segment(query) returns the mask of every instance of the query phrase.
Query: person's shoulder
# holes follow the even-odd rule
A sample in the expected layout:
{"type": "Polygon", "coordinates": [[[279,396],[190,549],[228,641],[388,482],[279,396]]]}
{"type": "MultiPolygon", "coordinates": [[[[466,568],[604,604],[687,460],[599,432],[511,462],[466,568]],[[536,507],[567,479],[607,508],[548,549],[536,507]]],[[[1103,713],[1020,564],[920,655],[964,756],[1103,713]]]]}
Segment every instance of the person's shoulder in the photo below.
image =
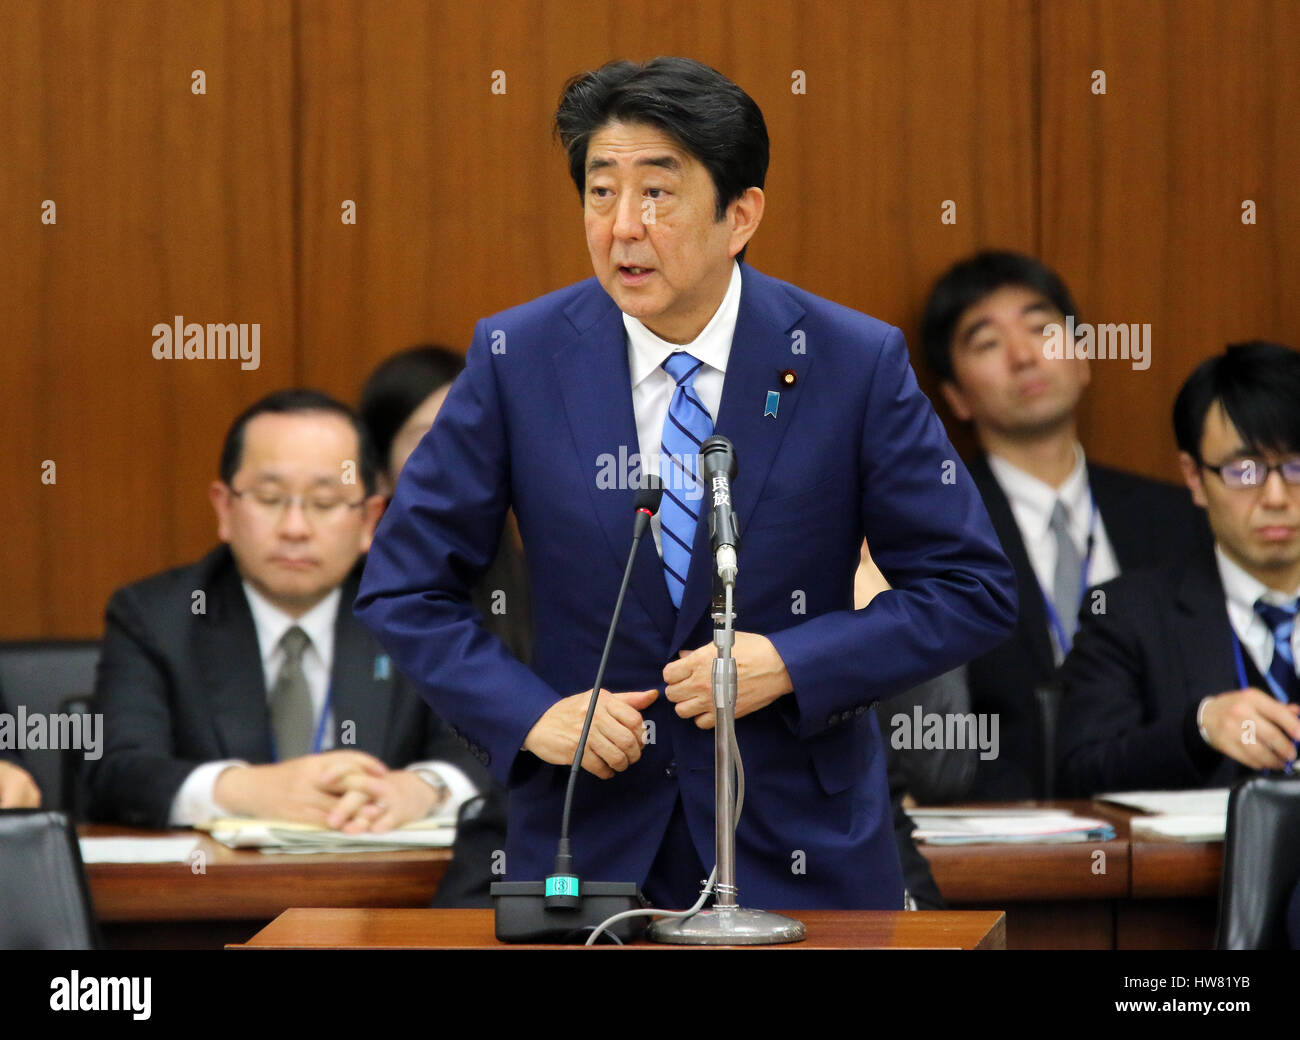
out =
{"type": "Polygon", "coordinates": [[[1091,481],[1128,494],[1140,496],[1144,499],[1176,508],[1194,509],[1186,486],[1148,477],[1125,470],[1103,465],[1089,460],[1087,464],[1091,481]]]}
{"type": "Polygon", "coordinates": [[[194,593],[203,592],[206,598],[221,580],[237,574],[233,557],[228,546],[224,544],[215,548],[198,561],[165,570],[122,586],[114,594],[113,601],[132,601],[143,606],[158,604],[172,604],[178,595],[183,595],[187,600],[194,599],[194,593]]]}
{"type": "Polygon", "coordinates": [[[616,305],[594,276],[503,310],[481,320],[489,336],[499,330],[508,336],[511,332],[553,334],[555,322],[569,321],[579,333],[616,305]]]}
{"type": "Polygon", "coordinates": [[[835,342],[860,346],[863,342],[878,346],[891,335],[900,332],[896,327],[882,320],[847,306],[817,295],[792,283],[765,274],[746,264],[741,266],[745,289],[756,292],[763,304],[780,308],[796,322],[802,314],[816,321],[834,327],[839,337],[835,342]]]}

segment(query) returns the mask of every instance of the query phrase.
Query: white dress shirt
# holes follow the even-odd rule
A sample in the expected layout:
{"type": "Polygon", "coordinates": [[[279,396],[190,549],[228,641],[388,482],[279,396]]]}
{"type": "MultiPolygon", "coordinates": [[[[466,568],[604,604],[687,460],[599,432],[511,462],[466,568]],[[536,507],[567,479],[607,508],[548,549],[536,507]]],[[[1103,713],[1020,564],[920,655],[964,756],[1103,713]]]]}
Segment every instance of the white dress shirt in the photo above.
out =
{"type": "MultiPolygon", "coordinates": [[[[631,376],[632,394],[642,472],[658,475],[663,427],[676,386],[675,381],[660,365],[674,352],[687,352],[703,363],[692,384],[701,402],[716,422],[739,309],[742,279],[738,263],[733,262],[731,280],[722,301],[707,325],[690,344],[673,344],[661,339],[637,319],[627,314],[622,315],[627,335],[629,368],[631,376]]],[[[651,527],[657,550],[662,556],[660,518],[657,514],[652,520],[651,527]]]]}
{"type": "MultiPolygon", "coordinates": [[[[1089,588],[1118,576],[1120,569],[1099,511],[1094,509],[1082,446],[1075,442],[1076,463],[1059,489],[1022,470],[1003,458],[990,453],[988,460],[991,471],[1008,499],[1031,565],[1041,589],[1049,596],[1053,588],[1058,554],[1056,537],[1051,528],[1051,517],[1058,498],[1068,512],[1070,536],[1082,558],[1086,556],[1090,534],[1092,539],[1092,552],[1084,585],[1089,588]]],[[[1054,651],[1059,665],[1063,655],[1053,636],[1054,651]]]]}
{"type": "MultiPolygon", "coordinates": [[[[1300,587],[1289,595],[1269,588],[1248,573],[1228,557],[1216,541],[1215,552],[1217,566],[1224,590],[1229,620],[1243,647],[1262,675],[1267,676],[1274,653],[1273,631],[1254,609],[1254,603],[1262,597],[1265,602],[1280,606],[1292,604],[1300,593],[1300,587]]],[[[1300,623],[1292,633],[1293,660],[1300,662],[1300,623]]]]}
{"type": "MultiPolygon", "coordinates": [[[[313,708],[313,735],[321,733],[320,751],[331,750],[334,745],[333,715],[327,704],[334,645],[334,630],[342,589],[336,588],[300,618],[294,618],[275,607],[247,581],[243,587],[255,625],[268,700],[286,656],[281,640],[290,627],[299,626],[309,639],[302,656],[302,671],[308,686],[313,708]]],[[[249,764],[241,760],[219,760],[198,765],[187,777],[172,802],[169,818],[170,826],[190,826],[231,814],[215,801],[214,790],[218,776],[228,767],[249,764]]],[[[435,773],[450,789],[449,801],[439,812],[455,812],[463,802],[477,793],[477,788],[459,768],[442,762],[419,762],[406,767],[413,770],[426,769],[435,773]]]]}

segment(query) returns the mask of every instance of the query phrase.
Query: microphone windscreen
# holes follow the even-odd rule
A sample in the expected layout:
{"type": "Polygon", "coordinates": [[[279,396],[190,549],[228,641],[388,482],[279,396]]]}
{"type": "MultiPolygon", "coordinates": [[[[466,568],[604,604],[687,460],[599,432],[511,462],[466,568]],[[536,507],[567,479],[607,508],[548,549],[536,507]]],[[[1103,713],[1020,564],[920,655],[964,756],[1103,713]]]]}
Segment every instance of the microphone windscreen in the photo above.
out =
{"type": "Polygon", "coordinates": [[[650,473],[643,473],[641,486],[637,492],[635,500],[635,509],[639,511],[645,509],[653,516],[658,512],[663,494],[662,482],[658,476],[650,473]]]}
{"type": "Polygon", "coordinates": [[[726,436],[714,435],[706,439],[701,447],[699,456],[701,472],[708,482],[716,473],[724,473],[729,480],[734,480],[737,472],[737,461],[733,445],[726,436]]]}

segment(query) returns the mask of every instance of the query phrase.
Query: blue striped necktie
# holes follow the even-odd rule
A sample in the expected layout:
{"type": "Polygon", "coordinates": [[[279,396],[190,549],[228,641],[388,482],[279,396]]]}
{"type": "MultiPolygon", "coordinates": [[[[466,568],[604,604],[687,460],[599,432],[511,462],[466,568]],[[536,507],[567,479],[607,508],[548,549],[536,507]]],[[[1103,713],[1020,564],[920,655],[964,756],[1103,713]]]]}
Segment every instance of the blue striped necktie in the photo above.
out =
{"type": "Polygon", "coordinates": [[[713,433],[713,421],[693,387],[693,381],[702,363],[687,352],[675,352],[661,364],[677,384],[665,420],[661,441],[660,475],[665,491],[660,509],[662,557],[666,580],[674,607],[680,608],[690,564],[693,544],[703,501],[703,486],[699,477],[698,455],[701,444],[713,433]]]}
{"type": "Polygon", "coordinates": [[[1274,652],[1268,673],[1282,693],[1284,702],[1300,700],[1300,678],[1297,673],[1291,641],[1297,618],[1297,602],[1286,606],[1274,606],[1261,599],[1254,604],[1255,610],[1272,631],[1274,642],[1274,652]]]}

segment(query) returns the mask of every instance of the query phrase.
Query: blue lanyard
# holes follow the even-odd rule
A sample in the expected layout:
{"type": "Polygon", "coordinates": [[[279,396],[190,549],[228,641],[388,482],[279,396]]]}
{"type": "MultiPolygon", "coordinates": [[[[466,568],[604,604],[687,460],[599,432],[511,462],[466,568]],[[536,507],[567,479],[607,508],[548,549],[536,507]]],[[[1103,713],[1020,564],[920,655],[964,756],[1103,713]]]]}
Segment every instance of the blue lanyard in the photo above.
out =
{"type": "MultiPolygon", "coordinates": [[[[1051,597],[1039,582],[1040,591],[1048,619],[1049,626],[1063,657],[1069,653],[1072,644],[1051,597]]],[[[1080,592],[1078,608],[1082,606],[1089,584],[1088,580],[1095,543],[1095,531],[1097,519],[1097,511],[1095,500],[1090,496],[1090,517],[1086,547],[1086,551],[1082,565],[1080,580],[1080,592]]]]}
{"type": "MultiPolygon", "coordinates": [[[[1235,630],[1231,626],[1234,658],[1238,682],[1238,689],[1245,689],[1250,685],[1246,672],[1243,651],[1240,639],[1235,630]]],[[[1263,670],[1261,674],[1274,697],[1284,704],[1289,703],[1289,699],[1268,670],[1263,670]]],[[[1291,775],[1293,771],[1293,763],[1287,763],[1283,770],[1284,774],[1291,775]]]]}
{"type": "MultiPolygon", "coordinates": [[[[332,699],[332,683],[327,689],[327,693],[312,741],[311,750],[312,755],[321,752],[324,738],[326,722],[330,714],[332,699]]],[[[280,762],[273,731],[270,736],[271,757],[273,761],[280,762]]]]}

